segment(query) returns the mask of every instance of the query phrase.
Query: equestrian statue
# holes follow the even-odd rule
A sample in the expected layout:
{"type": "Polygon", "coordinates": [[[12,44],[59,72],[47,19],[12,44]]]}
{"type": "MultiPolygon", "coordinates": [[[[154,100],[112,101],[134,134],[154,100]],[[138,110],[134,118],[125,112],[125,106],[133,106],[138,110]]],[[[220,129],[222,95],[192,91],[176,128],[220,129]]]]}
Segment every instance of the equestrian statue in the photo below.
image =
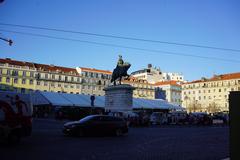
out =
{"type": "Polygon", "coordinates": [[[112,84],[112,81],[115,86],[116,84],[116,80],[119,80],[119,84],[121,85],[121,81],[123,77],[125,77],[129,78],[129,75],[127,74],[127,70],[130,68],[131,64],[127,62],[124,62],[121,55],[119,55],[119,57],[118,62],[116,67],[113,71],[111,81],[112,84]]]}

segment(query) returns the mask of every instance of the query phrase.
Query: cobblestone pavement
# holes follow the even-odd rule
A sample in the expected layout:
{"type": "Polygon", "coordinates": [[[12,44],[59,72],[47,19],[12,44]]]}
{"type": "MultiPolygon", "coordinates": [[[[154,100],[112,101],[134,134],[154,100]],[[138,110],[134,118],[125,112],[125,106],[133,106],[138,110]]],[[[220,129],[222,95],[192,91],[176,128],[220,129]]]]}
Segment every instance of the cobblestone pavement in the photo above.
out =
{"type": "Polygon", "coordinates": [[[201,126],[168,126],[162,127],[156,126],[141,128],[130,128],[128,136],[118,137],[84,137],[80,138],[63,136],[61,131],[63,122],[52,120],[36,119],[38,120],[34,120],[32,137],[22,139],[21,143],[15,146],[7,146],[3,144],[0,144],[0,160],[49,160],[47,159],[55,160],[66,160],[70,159],[83,160],[128,160],[126,159],[135,160],[158,160],[162,159],[171,160],[220,160],[229,157],[229,127],[225,126],[211,126],[207,127],[201,126]]]}

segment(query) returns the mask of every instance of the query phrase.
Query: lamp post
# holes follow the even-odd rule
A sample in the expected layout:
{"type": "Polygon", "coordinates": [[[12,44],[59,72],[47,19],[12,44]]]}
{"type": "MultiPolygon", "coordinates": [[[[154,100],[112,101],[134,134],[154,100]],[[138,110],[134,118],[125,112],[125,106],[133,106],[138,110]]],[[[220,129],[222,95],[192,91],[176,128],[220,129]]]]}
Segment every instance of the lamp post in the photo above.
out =
{"type": "Polygon", "coordinates": [[[11,39],[8,39],[0,37],[1,40],[8,42],[9,46],[12,46],[13,42],[11,39]]]}

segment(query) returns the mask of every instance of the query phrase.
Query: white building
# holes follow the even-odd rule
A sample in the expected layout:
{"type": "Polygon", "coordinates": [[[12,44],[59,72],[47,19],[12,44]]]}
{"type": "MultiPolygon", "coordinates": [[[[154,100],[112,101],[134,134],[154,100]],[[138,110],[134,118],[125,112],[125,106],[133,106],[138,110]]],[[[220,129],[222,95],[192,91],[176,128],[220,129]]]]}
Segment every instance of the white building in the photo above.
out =
{"type": "Polygon", "coordinates": [[[176,81],[165,81],[163,82],[159,82],[155,83],[155,88],[160,88],[165,91],[166,99],[167,101],[176,105],[181,105],[181,89],[182,91],[180,83],[176,81]]]}
{"type": "Polygon", "coordinates": [[[144,69],[136,71],[131,73],[132,76],[137,78],[140,79],[145,80],[149,83],[154,84],[158,82],[165,81],[177,81],[184,82],[184,78],[183,74],[179,73],[162,72],[160,69],[161,68],[152,67],[152,65],[150,64],[148,64],[148,67],[144,69]]]}
{"type": "Polygon", "coordinates": [[[167,72],[169,73],[162,73],[163,77],[163,81],[171,81],[171,80],[175,81],[179,81],[184,82],[184,77],[182,73],[173,73],[167,72]]]}
{"type": "Polygon", "coordinates": [[[130,74],[134,77],[140,79],[145,80],[149,83],[153,84],[162,80],[163,78],[162,73],[160,69],[161,68],[153,68],[151,64],[148,64],[148,68],[147,68],[133,72],[130,74]]]}
{"type": "Polygon", "coordinates": [[[229,101],[228,97],[230,91],[240,91],[240,73],[238,72],[239,73],[234,73],[218,75],[214,75],[212,78],[206,79],[208,78],[202,78],[201,80],[191,81],[193,82],[184,83],[182,86],[182,99],[183,105],[189,112],[204,111],[212,113],[212,112],[223,111],[229,111],[229,101]]]}

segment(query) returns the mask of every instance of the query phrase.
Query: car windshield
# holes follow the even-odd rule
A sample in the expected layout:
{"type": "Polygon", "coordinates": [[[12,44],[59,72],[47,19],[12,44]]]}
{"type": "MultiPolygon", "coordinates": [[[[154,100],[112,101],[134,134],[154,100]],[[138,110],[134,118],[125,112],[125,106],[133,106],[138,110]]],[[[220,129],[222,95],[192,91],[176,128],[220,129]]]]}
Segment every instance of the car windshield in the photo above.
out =
{"type": "Polygon", "coordinates": [[[85,122],[86,122],[92,119],[93,119],[94,116],[87,116],[83,118],[78,121],[82,123],[85,122]]]}

